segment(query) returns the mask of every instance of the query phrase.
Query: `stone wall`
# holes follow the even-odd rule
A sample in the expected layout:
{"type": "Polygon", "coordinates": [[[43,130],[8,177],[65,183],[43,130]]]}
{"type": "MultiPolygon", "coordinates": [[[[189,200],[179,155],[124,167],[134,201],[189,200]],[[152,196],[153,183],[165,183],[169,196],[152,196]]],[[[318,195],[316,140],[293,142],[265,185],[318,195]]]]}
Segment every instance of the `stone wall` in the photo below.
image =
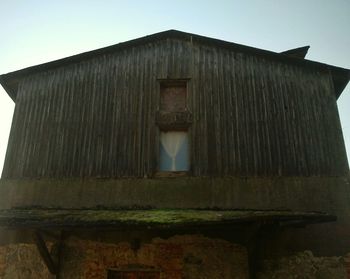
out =
{"type": "Polygon", "coordinates": [[[4,246],[0,246],[0,279],[51,279],[56,278],[50,274],[40,256],[34,244],[11,244],[4,246]]]}
{"type": "Polygon", "coordinates": [[[187,235],[183,236],[176,236],[166,239],[155,238],[149,243],[141,244],[139,249],[131,247],[130,243],[126,242],[121,242],[117,244],[105,243],[75,239],[71,239],[65,246],[63,250],[63,255],[61,270],[61,277],[67,279],[91,278],[96,279],[104,279],[108,268],[128,268],[133,266],[154,268],[161,270],[162,278],[167,279],[188,278],[186,279],[203,278],[215,278],[228,279],[235,278],[239,279],[248,278],[248,272],[247,255],[245,249],[239,246],[226,241],[215,239],[211,239],[200,236],[192,235],[187,235]]]}
{"type": "MultiPolygon", "coordinates": [[[[213,279],[217,278],[224,279],[245,279],[249,278],[247,255],[245,248],[227,241],[216,239],[212,239],[197,235],[185,235],[181,236],[175,236],[168,239],[155,238],[148,243],[141,243],[138,247],[127,242],[109,243],[71,238],[66,241],[62,249],[60,272],[59,278],[70,279],[106,279],[108,269],[133,269],[148,268],[160,271],[162,279],[178,279],[182,278],[191,279],[204,278],[213,279]]],[[[40,278],[47,279],[51,278],[34,245],[24,244],[4,246],[1,251],[0,266],[0,279],[35,279],[40,278]]]]}
{"type": "Polygon", "coordinates": [[[263,263],[263,270],[258,274],[258,279],[348,279],[346,267],[346,257],[316,257],[309,251],[304,251],[291,256],[273,260],[265,260],[263,263]]]}
{"type": "MultiPolygon", "coordinates": [[[[132,243],[124,241],[116,243],[94,241],[72,237],[66,240],[62,248],[59,279],[107,279],[108,269],[123,270],[140,270],[144,269],[158,271],[163,279],[249,279],[247,252],[244,247],[223,240],[204,237],[199,235],[177,235],[167,239],[155,238],[148,242],[142,243],[132,243]]],[[[261,269],[256,279],[350,279],[350,253],[343,257],[316,257],[309,250],[286,257],[261,261],[261,269]]],[[[0,279],[52,279],[57,277],[50,275],[39,254],[34,244],[8,244],[0,247],[0,279]]]]}

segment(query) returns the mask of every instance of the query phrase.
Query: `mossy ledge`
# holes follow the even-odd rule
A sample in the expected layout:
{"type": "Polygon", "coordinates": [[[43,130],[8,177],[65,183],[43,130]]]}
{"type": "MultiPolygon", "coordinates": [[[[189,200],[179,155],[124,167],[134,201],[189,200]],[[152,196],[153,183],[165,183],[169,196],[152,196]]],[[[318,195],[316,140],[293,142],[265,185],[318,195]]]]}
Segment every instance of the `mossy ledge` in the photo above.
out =
{"type": "Polygon", "coordinates": [[[0,226],[17,228],[21,227],[28,228],[73,227],[89,227],[93,228],[100,227],[132,226],[157,227],[174,227],[196,225],[235,224],[258,222],[278,223],[285,222],[306,224],[335,221],[337,217],[325,213],[313,212],[280,211],[244,210],[202,210],[188,209],[190,210],[168,209],[132,210],[93,210],[89,209],[75,210],[51,209],[11,209],[7,210],[0,210],[0,226]]]}

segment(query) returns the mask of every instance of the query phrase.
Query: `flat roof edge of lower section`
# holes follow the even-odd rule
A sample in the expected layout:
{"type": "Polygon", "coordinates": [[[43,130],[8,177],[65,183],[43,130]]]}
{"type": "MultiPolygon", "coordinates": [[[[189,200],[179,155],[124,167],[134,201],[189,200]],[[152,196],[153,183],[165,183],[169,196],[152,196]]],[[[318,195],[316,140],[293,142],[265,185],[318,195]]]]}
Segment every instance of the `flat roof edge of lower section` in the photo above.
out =
{"type": "Polygon", "coordinates": [[[240,226],[254,223],[289,226],[296,226],[337,221],[337,216],[322,212],[278,210],[212,210],[180,209],[160,209],[138,210],[103,210],[83,209],[79,210],[57,209],[8,209],[6,210],[0,210],[0,226],[15,229],[25,229],[56,228],[77,229],[84,228],[88,229],[109,228],[134,227],[150,229],[155,228],[163,229],[174,228],[182,228],[196,226],[211,227],[225,225],[240,226]]]}

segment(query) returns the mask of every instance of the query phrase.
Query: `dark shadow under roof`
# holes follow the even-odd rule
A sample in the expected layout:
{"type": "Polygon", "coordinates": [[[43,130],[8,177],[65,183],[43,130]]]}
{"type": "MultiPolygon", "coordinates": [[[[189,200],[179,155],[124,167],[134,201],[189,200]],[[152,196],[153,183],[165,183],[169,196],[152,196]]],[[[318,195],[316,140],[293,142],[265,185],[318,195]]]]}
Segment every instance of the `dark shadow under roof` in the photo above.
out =
{"type": "Polygon", "coordinates": [[[15,101],[17,92],[17,83],[20,78],[28,75],[48,70],[89,59],[104,54],[109,53],[131,47],[169,38],[175,38],[223,48],[231,49],[237,51],[254,55],[263,56],[267,58],[282,61],[285,63],[293,63],[307,67],[311,67],[322,70],[330,71],[332,75],[335,89],[336,98],[338,98],[350,79],[350,70],[300,58],[301,53],[307,52],[308,47],[304,47],[280,53],[273,52],[239,44],[193,34],[174,30],[168,30],[125,42],[83,53],[46,63],[30,67],[2,75],[0,75],[0,82],[11,98],[15,101]],[[296,50],[297,55],[294,54],[296,50]]]}
{"type": "Polygon", "coordinates": [[[133,226],[145,228],[175,228],[191,226],[237,225],[256,223],[265,223],[284,225],[304,225],[318,223],[335,221],[336,217],[329,214],[317,212],[309,212],[266,210],[206,210],[184,209],[161,209],[139,210],[112,210],[84,209],[80,210],[56,209],[10,209],[6,210],[0,210],[0,226],[12,228],[37,229],[62,228],[99,228],[128,227],[133,226]]]}

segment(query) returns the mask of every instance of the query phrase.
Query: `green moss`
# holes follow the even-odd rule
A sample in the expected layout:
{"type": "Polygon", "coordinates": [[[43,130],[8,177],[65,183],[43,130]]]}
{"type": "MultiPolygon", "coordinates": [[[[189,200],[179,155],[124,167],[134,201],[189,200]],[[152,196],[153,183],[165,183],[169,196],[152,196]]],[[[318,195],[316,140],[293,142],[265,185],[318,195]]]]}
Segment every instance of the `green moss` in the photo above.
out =
{"type": "Polygon", "coordinates": [[[177,210],[167,209],[137,210],[70,210],[48,209],[16,209],[12,210],[0,210],[0,225],[11,227],[58,227],[63,226],[86,227],[105,226],[128,225],[136,225],[152,227],[163,226],[195,225],[233,223],[238,223],[260,221],[269,221],[273,222],[278,221],[300,221],[308,223],[334,221],[335,217],[324,213],[306,212],[278,211],[260,211],[238,210],[217,211],[215,210],[177,210]]]}

